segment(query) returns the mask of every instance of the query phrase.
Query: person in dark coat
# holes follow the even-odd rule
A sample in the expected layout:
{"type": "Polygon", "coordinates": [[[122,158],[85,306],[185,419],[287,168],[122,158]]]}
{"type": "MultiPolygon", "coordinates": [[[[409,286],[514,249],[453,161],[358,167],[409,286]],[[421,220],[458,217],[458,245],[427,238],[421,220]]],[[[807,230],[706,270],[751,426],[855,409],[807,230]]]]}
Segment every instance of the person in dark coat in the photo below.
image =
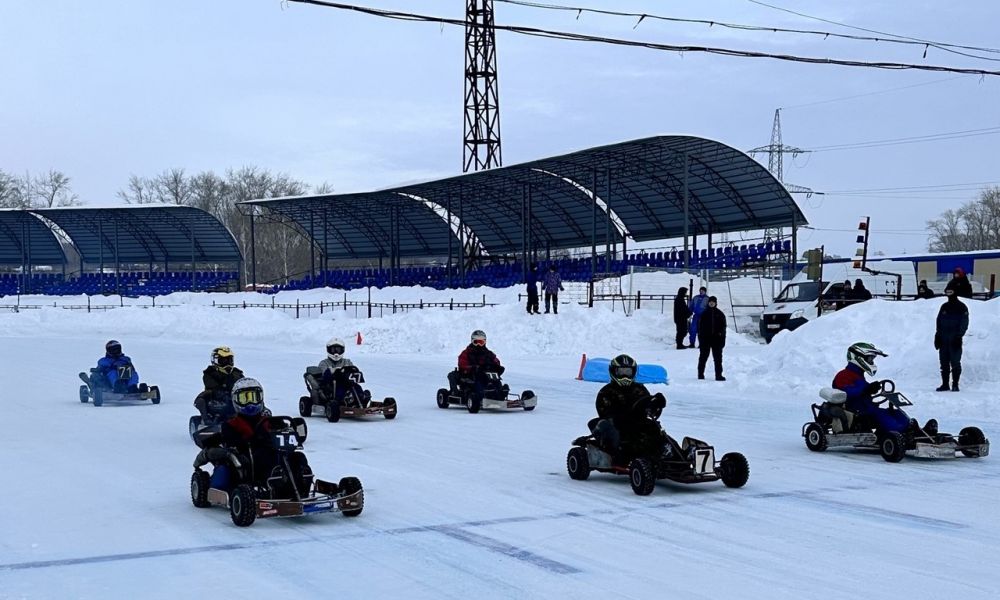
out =
{"type": "Polygon", "coordinates": [[[839,293],[835,306],[835,310],[840,310],[849,305],[853,297],[853,292],[850,280],[845,280],[844,284],[839,293]]]}
{"type": "Polygon", "coordinates": [[[221,346],[213,349],[211,356],[211,363],[203,372],[203,382],[204,390],[195,398],[194,405],[199,411],[203,420],[209,420],[213,418],[228,418],[232,413],[231,392],[235,383],[244,377],[244,373],[234,366],[234,354],[228,346],[221,346]]]}
{"type": "Polygon", "coordinates": [[[486,345],[487,340],[485,332],[477,329],[471,333],[470,343],[460,354],[458,358],[458,368],[447,376],[453,389],[463,380],[472,384],[474,392],[479,398],[483,397],[488,381],[489,373],[503,374],[505,370],[498,358],[486,345]]]}
{"type": "Polygon", "coordinates": [[[865,286],[863,281],[860,278],[856,279],[852,292],[851,299],[856,303],[866,301],[872,299],[872,294],[865,286]]]}
{"type": "Polygon", "coordinates": [[[955,290],[948,288],[945,292],[949,300],[942,304],[937,317],[934,344],[939,353],[942,384],[936,391],[959,391],[959,381],[961,373],[962,339],[968,329],[969,321],[969,314],[966,305],[959,300],[955,290]],[[949,389],[949,374],[951,378],[951,385],[949,389]]]}
{"type": "Polygon", "coordinates": [[[725,381],[722,365],[722,354],[726,339],[727,327],[725,315],[717,306],[717,299],[714,295],[708,298],[707,308],[703,312],[700,319],[698,333],[698,338],[700,349],[698,364],[698,379],[705,379],[704,372],[710,352],[714,360],[715,376],[716,381],[725,381]]]}
{"type": "Polygon", "coordinates": [[[619,355],[609,362],[610,382],[599,390],[595,404],[598,415],[593,431],[601,446],[608,451],[621,457],[644,456],[657,456],[662,452],[665,441],[665,436],[658,422],[649,416],[650,409],[662,410],[665,406],[665,399],[662,394],[651,395],[645,386],[635,381],[638,365],[629,355],[619,355]]]}
{"type": "Polygon", "coordinates": [[[527,302],[526,309],[529,314],[539,314],[538,274],[538,268],[537,263],[531,263],[526,279],[527,289],[527,302]]]}
{"type": "Polygon", "coordinates": [[[544,299],[546,307],[545,313],[549,313],[551,304],[551,310],[553,314],[558,314],[558,293],[564,290],[560,274],[557,271],[555,265],[550,265],[549,270],[543,278],[542,288],[544,293],[544,299]]]}
{"type": "Polygon", "coordinates": [[[926,280],[921,280],[918,286],[916,295],[917,299],[927,299],[935,297],[934,293],[929,287],[926,280]]]}
{"type": "Polygon", "coordinates": [[[688,321],[692,313],[686,300],[687,292],[687,287],[680,287],[674,301],[673,315],[676,328],[676,345],[677,349],[685,349],[684,339],[688,332],[688,321]]]}
{"type": "Polygon", "coordinates": [[[965,273],[963,268],[957,266],[953,273],[953,277],[948,283],[945,290],[953,290],[958,297],[971,298],[973,293],[971,283],[965,273]]]}

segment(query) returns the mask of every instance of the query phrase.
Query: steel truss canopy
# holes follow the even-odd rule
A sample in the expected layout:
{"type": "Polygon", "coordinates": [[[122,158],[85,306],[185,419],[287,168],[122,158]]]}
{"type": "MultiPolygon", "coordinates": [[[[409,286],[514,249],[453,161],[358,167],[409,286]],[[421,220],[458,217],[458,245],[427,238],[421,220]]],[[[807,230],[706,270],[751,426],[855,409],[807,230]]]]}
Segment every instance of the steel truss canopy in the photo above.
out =
{"type": "Polygon", "coordinates": [[[45,223],[29,212],[18,209],[0,210],[0,264],[29,266],[42,265],[65,265],[66,256],[58,240],[53,232],[45,223]]]}
{"type": "Polygon", "coordinates": [[[205,211],[192,207],[168,205],[138,205],[125,207],[103,208],[74,207],[68,208],[32,209],[32,212],[49,220],[61,229],[73,243],[84,263],[120,264],[125,263],[217,263],[242,261],[242,255],[232,235],[220,221],[205,211]]]}
{"type": "Polygon", "coordinates": [[[392,232],[398,233],[400,256],[431,256],[449,253],[448,236],[455,235],[445,219],[449,212],[474,234],[484,249],[492,254],[622,243],[625,238],[641,241],[808,224],[807,220],[786,189],[764,167],[743,152],[716,141],[692,136],[664,135],[597,147],[511,166],[373,192],[249,201],[295,220],[333,259],[391,255],[392,232]]]}

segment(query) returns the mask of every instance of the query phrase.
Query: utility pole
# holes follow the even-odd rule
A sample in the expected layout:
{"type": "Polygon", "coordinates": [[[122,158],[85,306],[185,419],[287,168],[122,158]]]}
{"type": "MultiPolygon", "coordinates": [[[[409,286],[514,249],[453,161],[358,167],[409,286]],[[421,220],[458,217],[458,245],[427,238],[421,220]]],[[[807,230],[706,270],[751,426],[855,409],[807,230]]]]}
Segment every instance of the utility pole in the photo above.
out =
{"type": "Polygon", "coordinates": [[[463,172],[476,171],[502,166],[499,117],[499,101],[493,0],[466,0],[466,17],[465,36],[466,44],[465,67],[464,133],[463,172]]]}

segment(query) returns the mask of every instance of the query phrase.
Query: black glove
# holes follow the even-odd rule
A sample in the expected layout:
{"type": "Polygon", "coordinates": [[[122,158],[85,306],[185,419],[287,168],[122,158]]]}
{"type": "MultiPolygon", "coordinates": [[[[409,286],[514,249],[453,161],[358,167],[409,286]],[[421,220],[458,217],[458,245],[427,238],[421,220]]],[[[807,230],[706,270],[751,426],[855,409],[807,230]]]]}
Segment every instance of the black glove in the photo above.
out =
{"type": "Polygon", "coordinates": [[[935,350],[939,350],[941,346],[940,341],[940,336],[937,334],[935,334],[934,339],[934,346],[935,350]]]}
{"type": "Polygon", "coordinates": [[[666,400],[662,393],[657,393],[651,398],[651,402],[650,404],[653,409],[664,409],[666,405],[666,400]]]}
{"type": "Polygon", "coordinates": [[[870,395],[874,395],[882,391],[882,381],[876,381],[868,384],[866,388],[866,393],[870,395]]]}
{"type": "Polygon", "coordinates": [[[498,375],[502,375],[505,371],[505,367],[498,365],[497,365],[495,369],[495,370],[498,375]]]}

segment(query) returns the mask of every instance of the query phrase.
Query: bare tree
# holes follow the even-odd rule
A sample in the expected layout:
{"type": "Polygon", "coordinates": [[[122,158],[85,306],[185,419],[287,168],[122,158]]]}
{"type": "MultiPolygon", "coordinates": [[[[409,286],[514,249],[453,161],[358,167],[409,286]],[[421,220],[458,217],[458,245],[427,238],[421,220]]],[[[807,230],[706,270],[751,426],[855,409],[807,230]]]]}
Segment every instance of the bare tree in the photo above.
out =
{"type": "Polygon", "coordinates": [[[928,222],[927,227],[930,237],[929,250],[935,252],[949,252],[978,250],[1000,248],[1000,187],[994,186],[983,189],[977,199],[963,205],[959,208],[946,210],[939,218],[928,222]]]}
{"type": "Polygon", "coordinates": [[[117,192],[117,196],[129,204],[146,204],[156,202],[152,182],[147,178],[138,176],[133,174],[129,178],[127,186],[117,192]]]}
{"type": "Polygon", "coordinates": [[[16,176],[0,170],[0,207],[5,208],[26,208],[30,203],[30,199],[26,197],[24,183],[22,179],[16,176]]]}
{"type": "Polygon", "coordinates": [[[191,185],[188,179],[186,178],[184,169],[180,168],[174,168],[162,173],[153,180],[153,186],[157,202],[178,205],[190,205],[191,185]]]}
{"type": "Polygon", "coordinates": [[[78,205],[77,196],[71,191],[70,178],[60,171],[50,170],[46,174],[38,176],[33,179],[33,205],[46,208],[70,206],[78,205]]]}

